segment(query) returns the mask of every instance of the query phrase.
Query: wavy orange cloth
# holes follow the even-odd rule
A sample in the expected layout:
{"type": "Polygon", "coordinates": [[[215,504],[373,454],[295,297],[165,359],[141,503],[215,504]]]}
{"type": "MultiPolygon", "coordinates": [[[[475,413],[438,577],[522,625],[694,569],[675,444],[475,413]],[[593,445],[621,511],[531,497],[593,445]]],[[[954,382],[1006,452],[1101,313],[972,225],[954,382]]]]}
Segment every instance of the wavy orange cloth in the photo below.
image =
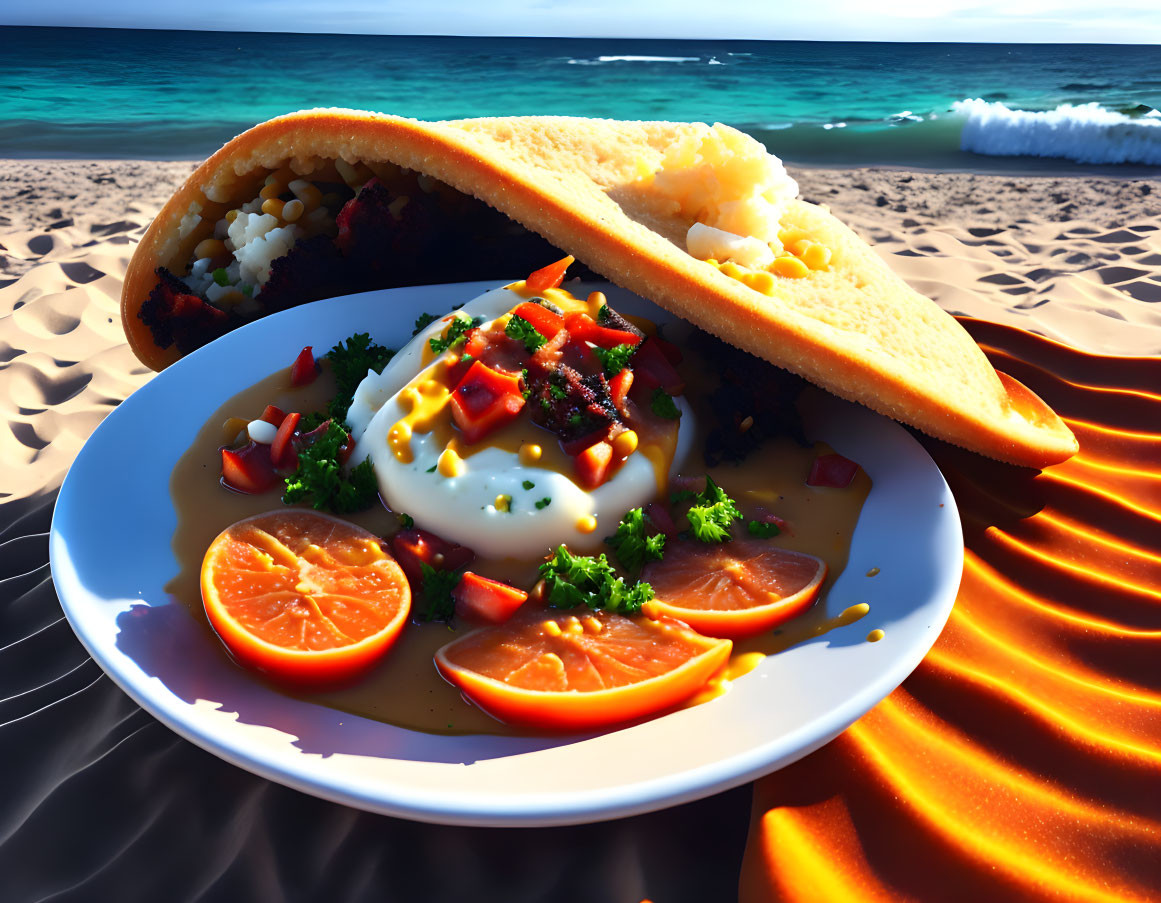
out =
{"type": "Polygon", "coordinates": [[[1013,328],[967,319],[964,323],[998,368],[1015,376],[1051,404],[1077,434],[1081,450],[1072,460],[1041,472],[1001,465],[932,440],[922,439],[954,490],[963,521],[966,547],[963,584],[949,622],[930,654],[901,687],[835,741],[813,755],[758,782],[739,889],[743,903],[762,901],[1102,901],[1161,900],[1161,358],[1116,358],[1086,354],[1013,328]]]}

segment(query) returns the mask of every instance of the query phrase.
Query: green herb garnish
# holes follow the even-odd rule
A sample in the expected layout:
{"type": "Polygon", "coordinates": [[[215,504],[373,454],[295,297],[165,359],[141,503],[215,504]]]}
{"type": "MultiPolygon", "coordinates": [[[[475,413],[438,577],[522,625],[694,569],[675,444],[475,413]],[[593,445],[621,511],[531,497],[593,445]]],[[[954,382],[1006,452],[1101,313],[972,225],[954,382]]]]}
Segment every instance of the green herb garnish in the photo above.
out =
{"type": "Polygon", "coordinates": [[[414,327],[412,335],[414,336],[438,319],[438,315],[428,312],[424,312],[414,321],[414,327]]]}
{"type": "Polygon", "coordinates": [[[654,390],[651,400],[651,410],[658,416],[667,419],[676,419],[681,416],[681,412],[677,407],[672,397],[662,388],[659,387],[654,390]]]}
{"type": "Polygon", "coordinates": [[[464,340],[466,333],[475,325],[473,319],[466,314],[456,313],[453,317],[441,337],[435,337],[429,340],[429,345],[434,354],[439,354],[452,348],[464,340]]]}
{"type": "Polygon", "coordinates": [[[230,285],[229,277],[226,268],[217,268],[212,273],[212,278],[217,285],[224,287],[230,285]]]}
{"type": "Polygon", "coordinates": [[[535,507],[537,510],[541,510],[545,508],[551,504],[551,497],[543,497],[535,502],[535,507]]]}
{"type": "Polygon", "coordinates": [[[414,526],[414,519],[409,515],[405,513],[400,513],[398,517],[401,527],[408,530],[412,529],[414,526]]]}
{"type": "Polygon", "coordinates": [[[691,532],[696,539],[706,543],[727,541],[730,537],[730,528],[734,521],[741,518],[741,514],[733,500],[707,475],[705,489],[700,493],[692,494],[692,506],[686,514],[689,521],[691,532]]]}
{"type": "Polygon", "coordinates": [[[365,460],[345,475],[338,460],[341,448],[349,439],[348,432],[333,418],[326,432],[311,445],[298,451],[298,466],[294,474],[286,478],[283,500],[286,504],[307,503],[317,510],[327,510],[337,514],[351,513],[368,507],[378,498],[378,486],[370,458],[365,460]]]}
{"type": "Polygon", "coordinates": [[[666,538],[664,534],[647,537],[645,531],[645,518],[642,508],[635,508],[626,513],[613,536],[606,537],[605,542],[613,548],[619,564],[629,573],[637,573],[648,560],[662,560],[666,538]]]}
{"type": "Polygon", "coordinates": [[[512,315],[509,319],[504,331],[507,336],[523,343],[528,353],[534,353],[548,341],[535,328],[530,322],[522,317],[512,315]]]}
{"type": "Polygon", "coordinates": [[[616,574],[603,553],[597,557],[572,555],[563,544],[556,551],[553,557],[540,566],[539,573],[545,584],[548,603],[551,607],[568,609],[582,605],[628,615],[639,613],[643,605],[655,596],[649,583],[628,584],[616,574]]]}
{"type": "Polygon", "coordinates": [[[527,490],[531,490],[535,485],[534,481],[527,480],[523,480],[522,485],[523,489],[527,490]]]}
{"type": "Polygon", "coordinates": [[[754,520],[747,522],[747,530],[750,535],[761,538],[771,538],[780,534],[780,529],[776,524],[767,522],[761,522],[754,520]]]}
{"type": "Polygon", "coordinates": [[[421,604],[418,618],[424,621],[450,621],[455,612],[455,602],[452,592],[462,576],[458,571],[438,570],[425,562],[421,562],[422,583],[421,604]]]}
{"type": "Polygon", "coordinates": [[[341,422],[345,422],[354,393],[360,383],[371,370],[379,374],[394,355],[394,351],[374,343],[368,333],[358,333],[333,347],[326,356],[330,362],[337,384],[336,396],[327,405],[328,415],[341,422]]]}
{"type": "Polygon", "coordinates": [[[598,347],[592,348],[593,352],[600,361],[604,370],[606,377],[612,378],[627,366],[636,349],[636,345],[624,344],[619,344],[610,349],[605,349],[598,347]]]}

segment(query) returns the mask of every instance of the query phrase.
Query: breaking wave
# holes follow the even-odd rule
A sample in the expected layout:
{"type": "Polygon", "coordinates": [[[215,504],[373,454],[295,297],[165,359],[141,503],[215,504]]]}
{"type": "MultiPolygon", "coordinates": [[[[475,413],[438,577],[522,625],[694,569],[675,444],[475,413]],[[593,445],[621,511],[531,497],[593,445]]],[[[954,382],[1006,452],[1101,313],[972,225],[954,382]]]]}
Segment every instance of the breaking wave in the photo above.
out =
{"type": "Polygon", "coordinates": [[[1113,164],[1128,163],[1161,165],[1161,113],[1154,109],[1139,118],[1106,109],[1097,103],[1063,104],[1050,111],[1036,112],[1009,108],[1001,102],[990,102],[980,99],[965,99],[955,103],[952,110],[964,120],[960,140],[962,150],[993,156],[1030,156],[1063,158],[1086,164],[1113,164]]]}

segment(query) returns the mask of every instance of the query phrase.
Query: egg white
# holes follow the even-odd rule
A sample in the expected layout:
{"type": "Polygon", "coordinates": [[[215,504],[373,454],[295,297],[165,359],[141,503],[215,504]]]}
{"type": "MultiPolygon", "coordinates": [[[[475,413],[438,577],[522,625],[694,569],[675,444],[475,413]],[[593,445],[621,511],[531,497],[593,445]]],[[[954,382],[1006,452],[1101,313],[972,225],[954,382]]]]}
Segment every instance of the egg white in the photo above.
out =
{"type": "MultiPolygon", "coordinates": [[[[422,371],[423,346],[446,327],[438,321],[416,336],[392,361],[381,375],[370,374],[357,389],[348,419],[358,440],[350,464],[372,459],[382,497],[392,510],[409,513],[418,525],[450,541],[470,547],[483,557],[528,559],[541,556],[562,543],[579,552],[596,551],[605,536],[612,533],[626,511],[650,502],[659,492],[654,464],[640,452],[630,455],[613,477],[595,490],[585,490],[563,474],[541,467],[524,465],[513,452],[488,446],[464,459],[463,473],[454,477],[443,477],[435,466],[444,449],[433,433],[415,433],[411,438],[412,461],[404,463],[397,459],[386,441],[389,429],[409,411],[399,401],[399,393],[422,371]],[[597,529],[583,533],[580,525],[590,516],[596,519],[597,529]],[[510,496],[509,511],[496,509],[497,496],[510,496]]],[[[464,305],[464,313],[493,319],[508,312],[523,298],[501,288],[464,305]]],[[[682,413],[671,474],[688,455],[695,431],[690,407],[681,397],[674,399],[682,413]]]]}

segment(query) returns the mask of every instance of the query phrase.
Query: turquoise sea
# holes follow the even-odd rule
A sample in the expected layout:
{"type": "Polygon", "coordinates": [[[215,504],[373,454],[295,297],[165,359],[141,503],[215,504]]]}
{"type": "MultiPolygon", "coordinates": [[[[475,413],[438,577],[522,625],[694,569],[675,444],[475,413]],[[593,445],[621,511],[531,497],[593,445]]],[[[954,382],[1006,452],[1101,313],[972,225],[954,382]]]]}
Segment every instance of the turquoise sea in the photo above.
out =
{"type": "Polygon", "coordinates": [[[789,162],[840,165],[873,164],[979,169],[1023,160],[1062,161],[1051,165],[1102,164],[1161,165],[1161,48],[1154,46],[995,44],[918,44],[359,36],[0,27],[0,157],[199,158],[248,126],[286,111],[317,106],[344,106],[429,118],[550,113],[620,118],[723,121],[752,133],[789,162]]]}

